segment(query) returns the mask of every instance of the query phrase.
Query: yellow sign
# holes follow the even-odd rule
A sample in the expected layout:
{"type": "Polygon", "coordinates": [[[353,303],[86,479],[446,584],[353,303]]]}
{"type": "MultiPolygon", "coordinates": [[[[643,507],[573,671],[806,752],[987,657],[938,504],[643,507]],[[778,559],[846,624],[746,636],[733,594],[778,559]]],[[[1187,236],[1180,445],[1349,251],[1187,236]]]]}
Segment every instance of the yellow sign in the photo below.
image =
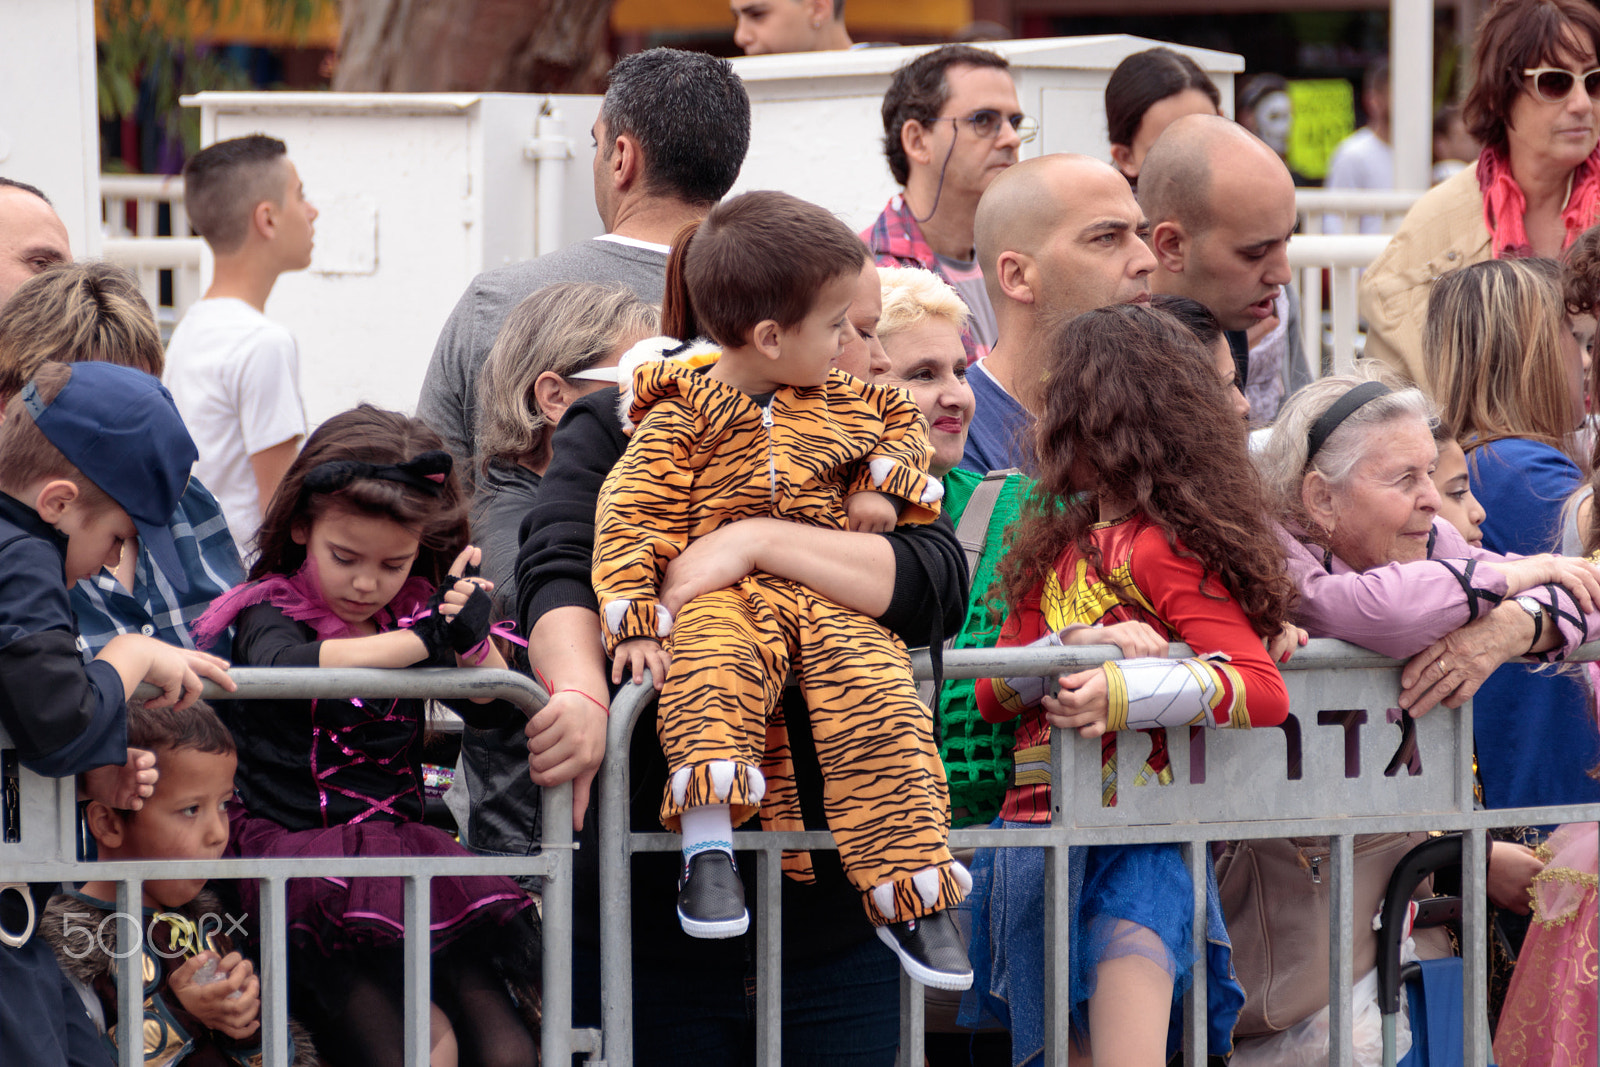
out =
{"type": "Polygon", "coordinates": [[[1354,95],[1351,83],[1345,79],[1291,80],[1289,87],[1293,118],[1288,147],[1288,164],[1295,172],[1320,181],[1326,176],[1330,158],[1337,145],[1354,131],[1354,95]]]}

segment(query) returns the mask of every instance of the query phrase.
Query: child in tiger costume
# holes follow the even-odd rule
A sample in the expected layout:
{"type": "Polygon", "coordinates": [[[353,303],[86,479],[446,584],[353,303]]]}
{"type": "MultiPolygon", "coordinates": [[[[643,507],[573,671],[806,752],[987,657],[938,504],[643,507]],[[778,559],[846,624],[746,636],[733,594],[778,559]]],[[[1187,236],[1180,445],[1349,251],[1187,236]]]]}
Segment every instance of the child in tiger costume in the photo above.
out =
{"type": "MultiPolygon", "coordinates": [[[[904,645],[878,623],[788,580],[757,572],[669,612],[658,597],[665,566],[692,541],[738,519],[767,516],[832,528],[882,532],[935,518],[943,487],[926,473],[930,451],[923,417],[907,394],[861,382],[831,367],[851,329],[845,316],[867,255],[856,236],[825,210],[782,193],[754,192],[731,199],[677,236],[668,266],[663,328],[672,337],[710,336],[720,353],[645,362],[633,375],[625,425],[636,425],[627,451],[605,482],[599,501],[593,575],[615,678],[640,665],[665,675],[657,728],[671,772],[660,812],[665,826],[684,835],[677,911],[691,937],[738,937],[750,921],[733,859],[732,829],[760,811],[768,829],[801,829],[784,729],[773,714],[791,670],[805,693],[824,784],[824,808],[844,866],[880,936],[913,978],[932,986],[962,990],[972,981],[964,946],[948,910],[966,895],[971,879],[948,851],[949,797],[927,707],[918,698],[904,645]]],[[[785,857],[790,877],[810,876],[804,855],[785,857]]]]}

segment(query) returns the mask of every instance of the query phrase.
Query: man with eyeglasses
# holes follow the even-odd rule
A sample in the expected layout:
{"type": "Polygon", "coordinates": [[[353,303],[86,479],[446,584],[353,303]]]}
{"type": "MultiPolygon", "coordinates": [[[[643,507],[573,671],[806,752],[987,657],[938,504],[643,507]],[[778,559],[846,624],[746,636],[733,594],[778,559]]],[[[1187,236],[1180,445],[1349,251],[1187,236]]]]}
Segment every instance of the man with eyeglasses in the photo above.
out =
{"type": "Polygon", "coordinates": [[[956,289],[973,313],[962,336],[970,363],[993,347],[999,331],[976,257],[973,222],[981,196],[996,177],[1017,162],[1019,145],[1034,138],[1037,125],[1022,114],[1007,60],[996,53],[963,45],[946,45],[917,57],[897,71],[882,103],[885,154],[892,174],[903,187],[863,236],[880,266],[911,266],[933,271],[956,289]]]}

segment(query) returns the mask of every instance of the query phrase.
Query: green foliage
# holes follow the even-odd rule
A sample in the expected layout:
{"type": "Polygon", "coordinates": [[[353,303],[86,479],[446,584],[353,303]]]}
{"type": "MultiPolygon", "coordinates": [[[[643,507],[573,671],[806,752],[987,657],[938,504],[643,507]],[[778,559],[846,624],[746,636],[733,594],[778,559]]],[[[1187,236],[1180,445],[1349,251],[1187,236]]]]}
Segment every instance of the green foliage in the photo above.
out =
{"type": "MultiPolygon", "coordinates": [[[[155,114],[165,117],[167,129],[179,131],[191,152],[199,145],[199,117],[197,111],[180,107],[180,96],[205,90],[240,90],[252,88],[246,72],[223,52],[196,48],[193,13],[214,21],[238,13],[238,0],[95,0],[96,12],[106,32],[98,51],[97,81],[98,109],[102,120],[122,119],[135,113],[142,89],[150,93],[155,114]]],[[[292,34],[303,35],[316,17],[338,0],[261,0],[270,23],[292,34]]]]}

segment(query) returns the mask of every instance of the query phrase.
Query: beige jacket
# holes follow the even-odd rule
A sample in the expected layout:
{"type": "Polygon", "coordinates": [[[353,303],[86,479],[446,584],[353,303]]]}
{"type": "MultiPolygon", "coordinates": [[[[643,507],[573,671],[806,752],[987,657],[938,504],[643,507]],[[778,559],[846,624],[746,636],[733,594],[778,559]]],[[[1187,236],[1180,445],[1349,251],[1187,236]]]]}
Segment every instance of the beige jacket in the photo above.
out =
{"type": "Polygon", "coordinates": [[[1474,167],[1468,167],[1423,195],[1406,216],[1397,234],[1362,277],[1359,286],[1359,311],[1368,328],[1365,356],[1382,359],[1427,390],[1428,386],[1422,350],[1422,333],[1431,283],[1444,274],[1492,258],[1491,236],[1484,222],[1483,200],[1474,167]]]}

